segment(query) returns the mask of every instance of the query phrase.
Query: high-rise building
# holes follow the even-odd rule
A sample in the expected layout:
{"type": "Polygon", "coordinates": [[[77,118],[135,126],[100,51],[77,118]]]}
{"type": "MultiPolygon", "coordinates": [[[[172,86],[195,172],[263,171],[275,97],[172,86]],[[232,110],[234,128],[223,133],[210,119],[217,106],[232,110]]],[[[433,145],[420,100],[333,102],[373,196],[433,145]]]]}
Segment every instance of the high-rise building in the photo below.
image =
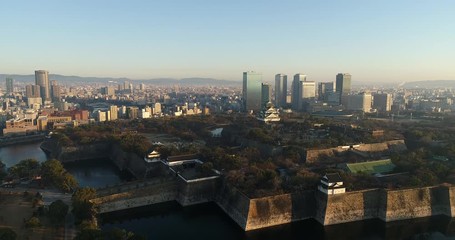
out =
{"type": "Polygon", "coordinates": [[[371,111],[372,103],[372,97],[371,93],[361,93],[359,94],[353,95],[349,95],[345,98],[347,98],[347,107],[346,105],[347,110],[369,112],[371,111]]]}
{"type": "Polygon", "coordinates": [[[303,100],[314,99],[316,94],[316,83],[313,81],[303,81],[305,82],[301,82],[301,100],[303,100]]]}
{"type": "Polygon", "coordinates": [[[13,93],[14,89],[13,90],[14,80],[13,78],[8,78],[10,77],[6,78],[6,93],[9,94],[13,93]]]}
{"type": "Polygon", "coordinates": [[[318,96],[319,100],[327,101],[328,97],[331,93],[335,92],[335,86],[334,82],[322,82],[318,84],[318,96]]]}
{"type": "Polygon", "coordinates": [[[110,115],[110,120],[112,120],[113,121],[118,119],[118,107],[116,105],[112,105],[109,107],[110,115]]]}
{"type": "Polygon", "coordinates": [[[60,87],[55,80],[53,80],[51,86],[51,95],[52,101],[60,101],[61,92],[61,88],[60,87]]]}
{"type": "Polygon", "coordinates": [[[48,71],[44,70],[36,70],[35,73],[35,84],[39,86],[40,86],[41,97],[43,98],[43,101],[46,100],[48,101],[51,100],[50,86],[49,81],[48,75],[48,71]]]}
{"type": "Polygon", "coordinates": [[[252,111],[255,112],[259,112],[261,109],[261,105],[262,97],[261,99],[262,91],[262,74],[249,71],[251,72],[244,72],[243,75],[243,109],[248,112],[252,111]]]}
{"type": "Polygon", "coordinates": [[[350,94],[351,89],[351,75],[348,73],[338,73],[336,76],[336,91],[340,93],[340,103],[342,98],[350,94]]]}
{"type": "Polygon", "coordinates": [[[131,107],[127,107],[126,112],[127,118],[130,119],[137,119],[139,115],[139,108],[134,106],[129,106],[131,107]]]}
{"type": "Polygon", "coordinates": [[[275,103],[276,107],[282,107],[286,106],[287,88],[287,75],[281,74],[276,74],[275,77],[275,103]]]}
{"type": "Polygon", "coordinates": [[[161,103],[155,103],[153,109],[153,114],[161,114],[162,110],[161,107],[161,103]]]}
{"type": "Polygon", "coordinates": [[[300,110],[301,105],[302,93],[302,82],[305,82],[307,76],[303,74],[297,73],[299,74],[295,74],[293,79],[292,86],[292,96],[291,101],[292,109],[295,110],[300,110]]]}
{"type": "Polygon", "coordinates": [[[40,90],[40,86],[36,85],[26,85],[26,97],[29,98],[39,98],[41,97],[40,90]]]}
{"type": "Polygon", "coordinates": [[[383,112],[387,112],[391,111],[392,101],[392,96],[391,94],[383,93],[377,93],[373,95],[373,108],[377,109],[379,111],[383,112]]]}
{"type": "Polygon", "coordinates": [[[109,86],[101,88],[101,92],[100,90],[101,94],[102,94],[110,96],[114,96],[115,94],[115,88],[112,86],[109,86]]]}
{"type": "Polygon", "coordinates": [[[272,89],[271,85],[266,83],[262,83],[262,90],[261,94],[262,102],[262,106],[266,106],[270,101],[271,103],[272,89]]]}

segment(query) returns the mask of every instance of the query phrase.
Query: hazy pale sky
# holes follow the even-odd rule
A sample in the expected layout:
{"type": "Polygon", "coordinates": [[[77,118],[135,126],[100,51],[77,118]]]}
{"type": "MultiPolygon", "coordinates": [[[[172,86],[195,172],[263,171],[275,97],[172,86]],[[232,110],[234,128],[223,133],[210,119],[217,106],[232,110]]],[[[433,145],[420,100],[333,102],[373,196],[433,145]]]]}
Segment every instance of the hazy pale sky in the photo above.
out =
{"type": "Polygon", "coordinates": [[[354,82],[394,82],[435,79],[455,79],[455,0],[384,0],[380,1],[350,0],[313,1],[297,0],[145,0],[39,0],[19,1],[1,1],[0,40],[0,73],[33,74],[35,69],[46,69],[53,73],[69,75],[141,78],[170,77],[174,78],[195,77],[209,77],[232,80],[241,80],[243,71],[252,70],[263,73],[264,81],[272,81],[274,74],[281,73],[292,75],[298,72],[308,74],[308,80],[321,81],[333,81],[337,72],[350,72],[354,82]]]}

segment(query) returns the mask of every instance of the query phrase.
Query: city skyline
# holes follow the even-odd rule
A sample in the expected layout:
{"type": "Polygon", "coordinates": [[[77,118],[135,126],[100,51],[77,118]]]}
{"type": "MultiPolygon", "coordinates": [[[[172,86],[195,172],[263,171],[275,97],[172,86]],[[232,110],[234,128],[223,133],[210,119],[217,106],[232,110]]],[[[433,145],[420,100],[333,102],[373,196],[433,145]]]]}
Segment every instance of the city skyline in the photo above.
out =
{"type": "Polygon", "coordinates": [[[275,72],[291,73],[298,72],[307,72],[310,81],[322,82],[331,81],[334,72],[351,72],[358,82],[404,82],[424,80],[455,80],[455,74],[451,67],[451,56],[455,54],[454,39],[455,17],[452,13],[455,8],[455,3],[448,1],[431,2],[427,1],[386,1],[376,2],[348,1],[327,3],[294,1],[273,2],[253,1],[208,2],[193,1],[148,2],[144,1],[120,2],[92,1],[65,2],[49,1],[4,2],[4,18],[9,20],[1,24],[5,38],[1,38],[2,52],[6,57],[1,59],[2,72],[8,74],[29,74],[31,69],[48,69],[58,74],[100,77],[125,77],[133,79],[206,77],[240,81],[239,72],[253,70],[263,73],[265,82],[273,83],[275,72]]]}

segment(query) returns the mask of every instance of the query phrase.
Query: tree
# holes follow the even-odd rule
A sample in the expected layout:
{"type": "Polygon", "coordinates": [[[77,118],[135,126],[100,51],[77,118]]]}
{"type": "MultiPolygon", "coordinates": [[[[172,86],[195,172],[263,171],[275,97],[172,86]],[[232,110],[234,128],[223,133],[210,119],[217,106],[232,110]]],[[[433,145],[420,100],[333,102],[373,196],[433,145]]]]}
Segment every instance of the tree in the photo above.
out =
{"type": "Polygon", "coordinates": [[[40,222],[39,218],[35,217],[31,217],[30,219],[25,222],[26,229],[27,228],[32,228],[39,227],[41,226],[41,222],[40,222]]]}
{"type": "Polygon", "coordinates": [[[74,189],[78,187],[78,183],[76,179],[71,174],[67,173],[66,173],[62,176],[61,176],[58,187],[62,190],[66,192],[70,192],[74,189]]]}
{"type": "Polygon", "coordinates": [[[51,159],[53,160],[48,160],[42,163],[42,176],[45,181],[53,184],[57,184],[58,179],[66,172],[61,162],[55,159],[51,159]]]}
{"type": "Polygon", "coordinates": [[[57,160],[53,159],[44,162],[41,167],[42,171],[42,174],[44,181],[53,185],[66,192],[69,192],[77,187],[78,185],[77,181],[71,174],[67,173],[61,162],[57,160]]]}
{"type": "Polygon", "coordinates": [[[96,191],[94,188],[84,187],[86,188],[81,188],[76,191],[73,195],[72,198],[73,212],[78,221],[89,220],[91,220],[96,213],[96,211],[94,207],[94,204],[90,202],[90,200],[96,198],[96,191]]]}
{"type": "Polygon", "coordinates": [[[11,228],[1,227],[0,230],[0,239],[5,240],[16,240],[17,236],[17,235],[11,228]]]}
{"type": "Polygon", "coordinates": [[[69,208],[70,207],[61,200],[57,200],[57,201],[52,202],[49,207],[49,216],[51,221],[55,224],[59,223],[63,223],[68,212],[69,208]]]}
{"type": "Polygon", "coordinates": [[[21,161],[17,164],[9,168],[9,172],[15,176],[21,178],[28,177],[32,174],[37,172],[40,170],[40,166],[39,162],[35,159],[26,159],[21,161]]]}
{"type": "Polygon", "coordinates": [[[6,169],[5,170],[6,165],[0,160],[0,182],[2,181],[7,174],[6,169]]]}

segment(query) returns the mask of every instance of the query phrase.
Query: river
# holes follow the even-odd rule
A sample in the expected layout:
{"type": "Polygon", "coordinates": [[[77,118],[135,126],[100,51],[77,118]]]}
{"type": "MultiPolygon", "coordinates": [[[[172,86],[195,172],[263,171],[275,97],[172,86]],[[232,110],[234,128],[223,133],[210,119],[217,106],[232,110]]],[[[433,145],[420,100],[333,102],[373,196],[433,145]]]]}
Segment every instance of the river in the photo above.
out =
{"type": "MultiPolygon", "coordinates": [[[[237,239],[241,240],[296,239],[384,239],[450,239],[455,240],[455,219],[444,217],[437,217],[395,222],[385,224],[379,220],[371,220],[325,227],[313,220],[309,220],[253,231],[246,233],[215,204],[202,204],[183,208],[175,202],[166,203],[107,214],[100,216],[100,224],[102,229],[122,228],[133,231],[145,236],[149,239],[195,239],[202,240],[209,239],[226,240],[237,239]]],[[[124,176],[108,161],[99,159],[96,160],[65,164],[65,168],[76,177],[81,186],[101,187],[107,185],[111,185],[126,180],[124,176]]],[[[39,147],[40,143],[30,143],[17,146],[0,147],[0,159],[9,167],[24,159],[34,158],[41,162],[49,159],[39,147]]]]}

